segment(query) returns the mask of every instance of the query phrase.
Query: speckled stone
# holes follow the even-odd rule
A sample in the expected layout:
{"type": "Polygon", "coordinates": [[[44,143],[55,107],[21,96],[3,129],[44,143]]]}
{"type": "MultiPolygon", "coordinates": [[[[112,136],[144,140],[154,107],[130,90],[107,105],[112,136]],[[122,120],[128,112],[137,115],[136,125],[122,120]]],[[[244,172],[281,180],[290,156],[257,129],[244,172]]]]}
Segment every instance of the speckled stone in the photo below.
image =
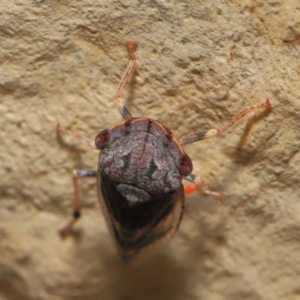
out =
{"type": "Polygon", "coordinates": [[[0,210],[0,299],[7,300],[109,300],[120,299],[157,300],[162,299],[233,300],[300,299],[300,171],[300,99],[300,39],[299,16],[300,4],[298,0],[238,1],[158,0],[154,1],[38,0],[26,1],[1,1],[0,16],[0,210]],[[66,224],[72,212],[72,168],[96,169],[98,154],[68,136],[58,137],[55,130],[57,121],[92,140],[101,129],[109,128],[121,120],[114,101],[117,85],[128,62],[125,40],[130,38],[139,40],[137,71],[123,94],[134,116],[145,116],[158,120],[173,130],[178,138],[194,131],[221,127],[243,108],[270,98],[274,107],[272,113],[259,112],[250,116],[224,136],[186,146],[185,150],[193,160],[194,172],[202,177],[208,188],[225,192],[224,204],[220,205],[213,198],[196,195],[187,198],[184,219],[176,236],[159,251],[139,265],[124,267],[112,244],[97,199],[95,180],[86,178],[81,181],[83,206],[81,219],[75,227],[75,235],[62,241],[56,230],[66,224]]]}

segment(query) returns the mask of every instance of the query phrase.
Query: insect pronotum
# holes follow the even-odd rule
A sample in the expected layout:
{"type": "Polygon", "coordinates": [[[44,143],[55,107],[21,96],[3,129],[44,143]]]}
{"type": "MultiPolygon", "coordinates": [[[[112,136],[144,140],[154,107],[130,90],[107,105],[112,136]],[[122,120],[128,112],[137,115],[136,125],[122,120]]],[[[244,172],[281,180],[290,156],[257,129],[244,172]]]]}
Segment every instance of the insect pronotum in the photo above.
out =
{"type": "Polygon", "coordinates": [[[182,146],[201,140],[215,137],[225,132],[235,125],[243,118],[251,112],[264,108],[268,109],[272,108],[269,98],[263,103],[246,108],[232,118],[228,125],[219,129],[211,129],[194,133],[177,140],[168,127],[152,119],[144,117],[133,117],[126,106],[122,97],[122,90],[134,71],[137,59],[136,55],[137,41],[130,40],[126,41],[130,57],[130,61],[118,86],[115,101],[124,121],[97,134],[93,142],[74,132],[66,129],[57,124],[57,131],[75,136],[90,147],[101,151],[99,157],[97,170],[73,170],[74,198],[73,206],[74,210],[72,218],[66,226],[59,231],[62,237],[67,236],[80,216],[80,203],[78,179],[84,177],[96,177],[100,202],[109,228],[121,257],[125,261],[129,261],[138,254],[163,238],[172,236],[178,228],[183,215],[185,194],[182,179],[192,182],[194,187],[188,187],[185,193],[190,193],[196,189],[204,195],[214,195],[220,202],[222,198],[222,193],[206,189],[201,178],[192,173],[193,166],[190,158],[184,151],[182,146]]]}

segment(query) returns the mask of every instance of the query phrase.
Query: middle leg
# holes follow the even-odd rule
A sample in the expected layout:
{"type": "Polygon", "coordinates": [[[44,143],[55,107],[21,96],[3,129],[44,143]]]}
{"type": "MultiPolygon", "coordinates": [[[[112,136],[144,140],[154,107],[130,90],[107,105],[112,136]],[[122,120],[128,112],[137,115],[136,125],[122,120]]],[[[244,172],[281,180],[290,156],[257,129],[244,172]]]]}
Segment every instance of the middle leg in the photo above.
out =
{"type": "Polygon", "coordinates": [[[196,189],[197,190],[202,194],[207,195],[211,195],[217,198],[218,202],[221,203],[223,199],[223,194],[220,192],[211,191],[204,188],[204,182],[200,177],[193,174],[191,174],[183,178],[195,184],[194,186],[189,186],[185,189],[185,193],[188,195],[193,193],[196,189]]]}
{"type": "Polygon", "coordinates": [[[56,131],[59,133],[62,133],[70,135],[78,139],[84,144],[91,148],[92,149],[99,149],[95,146],[95,142],[94,141],[90,141],[88,140],[84,137],[77,133],[67,129],[61,126],[60,123],[57,123],[56,131]]]}

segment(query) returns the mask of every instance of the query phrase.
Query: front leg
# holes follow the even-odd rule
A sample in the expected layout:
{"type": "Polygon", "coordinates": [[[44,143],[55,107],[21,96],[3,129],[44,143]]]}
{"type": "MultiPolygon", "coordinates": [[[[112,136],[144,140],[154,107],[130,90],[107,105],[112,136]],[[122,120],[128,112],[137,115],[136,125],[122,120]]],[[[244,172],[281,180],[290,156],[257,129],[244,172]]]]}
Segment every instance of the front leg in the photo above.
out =
{"type": "Polygon", "coordinates": [[[204,182],[200,177],[193,174],[191,174],[189,175],[184,177],[184,179],[185,179],[195,184],[196,185],[191,185],[186,187],[185,190],[185,194],[187,195],[191,194],[196,190],[198,190],[201,194],[206,195],[211,195],[215,197],[216,197],[218,202],[221,203],[223,199],[223,194],[220,192],[211,191],[204,188],[204,182]]]}
{"type": "Polygon", "coordinates": [[[197,141],[206,139],[218,136],[222,134],[230,129],[234,126],[241,120],[249,114],[254,111],[265,108],[270,110],[272,107],[271,103],[269,99],[265,99],[267,100],[263,103],[259,104],[250,106],[243,110],[232,118],[230,122],[225,126],[221,128],[217,129],[212,129],[204,131],[193,133],[186,136],[185,136],[179,140],[179,142],[181,146],[196,142],[197,141]]]}
{"type": "Polygon", "coordinates": [[[118,86],[116,96],[115,94],[115,99],[119,110],[124,120],[128,120],[128,119],[132,118],[132,116],[129,110],[125,104],[124,100],[121,95],[123,91],[125,85],[130,78],[133,73],[134,72],[137,60],[137,57],[135,53],[136,49],[138,45],[138,42],[133,40],[127,40],[126,43],[130,57],[130,61],[122,77],[118,86]]]}

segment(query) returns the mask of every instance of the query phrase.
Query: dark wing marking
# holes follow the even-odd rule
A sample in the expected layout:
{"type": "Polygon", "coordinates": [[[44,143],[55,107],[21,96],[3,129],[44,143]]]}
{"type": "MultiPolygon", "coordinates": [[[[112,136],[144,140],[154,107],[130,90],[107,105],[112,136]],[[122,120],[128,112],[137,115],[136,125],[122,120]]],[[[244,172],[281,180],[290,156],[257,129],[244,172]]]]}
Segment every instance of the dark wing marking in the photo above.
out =
{"type": "Polygon", "coordinates": [[[124,261],[128,261],[134,256],[155,242],[162,239],[162,237],[170,237],[176,232],[183,214],[184,200],[183,185],[179,189],[168,194],[160,195],[150,195],[150,200],[132,205],[120,194],[116,188],[118,184],[107,177],[104,172],[100,169],[98,178],[101,188],[100,200],[108,225],[117,245],[117,247],[124,261]]]}

